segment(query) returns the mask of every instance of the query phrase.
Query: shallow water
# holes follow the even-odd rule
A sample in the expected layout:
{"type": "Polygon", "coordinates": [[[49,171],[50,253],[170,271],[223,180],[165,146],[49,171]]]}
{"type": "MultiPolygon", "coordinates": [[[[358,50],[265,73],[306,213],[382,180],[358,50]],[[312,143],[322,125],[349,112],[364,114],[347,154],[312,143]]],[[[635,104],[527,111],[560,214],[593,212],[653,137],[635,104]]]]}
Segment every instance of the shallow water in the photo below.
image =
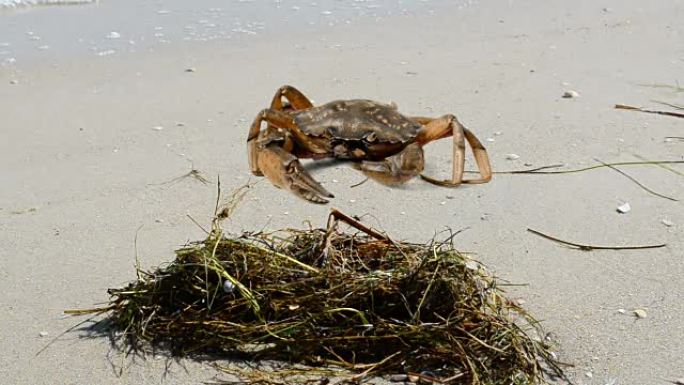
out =
{"type": "Polygon", "coordinates": [[[472,6],[477,0],[355,0],[351,1],[333,0],[270,0],[266,1],[248,0],[204,0],[200,1],[170,0],[147,1],[143,0],[0,0],[0,64],[14,65],[33,60],[78,55],[108,56],[126,53],[153,50],[158,47],[179,42],[191,42],[226,41],[236,45],[266,36],[280,38],[289,32],[298,31],[316,32],[322,28],[365,22],[380,22],[390,17],[412,17],[434,12],[445,5],[452,9],[472,6]],[[35,7],[38,5],[69,4],[73,6],[35,7]]]}

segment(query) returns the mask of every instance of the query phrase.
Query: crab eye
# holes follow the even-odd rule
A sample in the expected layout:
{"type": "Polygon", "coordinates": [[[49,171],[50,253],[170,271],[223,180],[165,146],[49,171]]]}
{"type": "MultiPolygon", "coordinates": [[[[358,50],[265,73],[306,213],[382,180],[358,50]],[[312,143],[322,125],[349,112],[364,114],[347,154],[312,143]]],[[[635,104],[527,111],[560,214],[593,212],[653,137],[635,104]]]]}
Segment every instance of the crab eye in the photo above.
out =
{"type": "Polygon", "coordinates": [[[367,134],[364,139],[369,142],[374,142],[377,138],[375,133],[374,132],[370,132],[372,133],[367,134]]]}

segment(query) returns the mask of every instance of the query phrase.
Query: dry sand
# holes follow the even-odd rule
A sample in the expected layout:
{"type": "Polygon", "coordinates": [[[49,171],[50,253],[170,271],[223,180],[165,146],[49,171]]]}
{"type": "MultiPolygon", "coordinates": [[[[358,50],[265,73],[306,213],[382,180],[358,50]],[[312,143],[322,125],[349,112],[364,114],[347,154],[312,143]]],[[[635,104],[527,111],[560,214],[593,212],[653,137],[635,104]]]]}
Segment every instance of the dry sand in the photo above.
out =
{"type": "MultiPolygon", "coordinates": [[[[643,84],[675,84],[684,70],[684,8],[680,1],[511,1],[483,1],[461,9],[458,5],[424,3],[409,12],[356,19],[351,24],[300,26],[290,20],[291,27],[228,40],[172,42],[132,52],[101,56],[75,49],[64,55],[28,54],[0,67],[0,317],[0,375],[4,384],[185,384],[211,380],[216,373],[206,364],[186,360],[170,364],[162,357],[127,363],[120,378],[111,365],[123,362],[103,338],[79,339],[80,333],[69,333],[36,356],[51,339],[80,320],[62,316],[63,309],[90,307],[107,299],[106,288],[120,286],[134,277],[134,237],[139,226],[138,251],[142,266],[155,266],[171,259],[173,249],[204,234],[185,215],[208,224],[217,189],[189,179],[162,184],[196,167],[213,181],[219,174],[225,191],[250,181],[244,150],[248,124],[281,84],[294,84],[316,101],[358,97],[397,102],[403,113],[434,116],[453,112],[486,142],[496,171],[559,163],[574,167],[597,164],[593,158],[609,161],[635,161],[634,153],[650,159],[683,160],[684,142],[663,138],[683,135],[684,120],[612,109],[615,103],[650,105],[652,99],[684,104],[684,92],[643,84]],[[568,88],[580,92],[579,99],[560,98],[568,88]],[[505,159],[511,153],[521,155],[517,161],[505,159]]],[[[684,211],[681,203],[652,196],[613,170],[603,169],[575,174],[549,176],[499,175],[488,185],[446,189],[415,181],[402,188],[389,189],[370,182],[350,189],[362,176],[345,166],[312,167],[315,176],[337,195],[333,205],[389,232],[393,237],[422,242],[446,227],[468,229],[456,238],[460,249],[474,252],[502,278],[529,285],[511,289],[513,297],[521,298],[560,343],[559,358],[576,366],[568,371],[577,384],[661,384],[684,375],[684,260],[684,211]],[[668,243],[666,248],[640,251],[579,251],[565,248],[526,232],[528,226],[566,239],[595,244],[668,243]],[[614,209],[624,201],[632,204],[630,213],[620,215],[614,209]],[[645,308],[648,317],[636,320],[631,311],[645,308]]],[[[307,204],[263,181],[257,184],[226,227],[235,230],[324,224],[329,207],[307,204]]],[[[92,20],[107,20],[100,7],[43,9],[20,14],[0,14],[1,29],[22,33],[50,16],[55,24],[85,15],[92,20]]],[[[659,167],[631,167],[624,170],[660,193],[684,200],[684,178],[659,167]]],[[[450,174],[450,140],[428,146],[427,173],[450,174]]]]}

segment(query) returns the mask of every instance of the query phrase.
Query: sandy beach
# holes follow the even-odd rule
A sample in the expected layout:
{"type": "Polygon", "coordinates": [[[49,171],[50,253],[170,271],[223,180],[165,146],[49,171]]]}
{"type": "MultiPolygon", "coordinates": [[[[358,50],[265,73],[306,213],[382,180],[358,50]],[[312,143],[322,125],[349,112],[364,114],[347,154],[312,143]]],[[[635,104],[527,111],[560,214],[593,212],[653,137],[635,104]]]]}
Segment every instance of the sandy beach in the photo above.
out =
{"type": "MultiPolygon", "coordinates": [[[[250,122],[282,84],[295,85],[317,103],[350,97],[396,102],[405,114],[435,116],[453,113],[486,143],[495,172],[561,164],[573,169],[609,162],[652,160],[684,161],[684,141],[684,124],[682,119],[614,109],[616,102],[667,110],[655,100],[684,106],[684,78],[684,4],[677,1],[646,2],[637,0],[400,2],[275,2],[195,2],[163,0],[138,5],[132,1],[0,11],[0,310],[0,382],[11,384],[185,384],[213,380],[217,374],[208,362],[168,362],[163,355],[131,362],[110,348],[107,338],[83,338],[85,332],[68,332],[36,356],[45,345],[82,319],[63,315],[64,309],[89,308],[107,301],[107,290],[135,279],[135,235],[141,266],[150,268],[172,260],[174,249],[205,234],[187,216],[207,226],[214,210],[216,184],[205,185],[191,178],[175,179],[195,168],[214,183],[219,175],[224,192],[259,179],[249,174],[245,143],[250,122]],[[561,97],[572,89],[580,97],[561,97]]],[[[574,365],[567,373],[576,385],[658,384],[684,377],[684,193],[683,164],[668,165],[677,172],[654,166],[625,166],[621,169],[652,190],[678,201],[654,196],[611,168],[561,175],[495,175],[492,183],[447,190],[416,180],[396,189],[369,182],[352,188],[365,177],[346,165],[306,162],[313,175],[336,196],[328,206],[309,204],[261,179],[224,227],[232,231],[325,225],[330,206],[364,218],[364,222],[399,239],[424,242],[446,228],[466,229],[454,240],[460,249],[473,253],[500,278],[523,285],[507,289],[512,298],[521,299],[559,344],[558,358],[574,365]],[[603,245],[668,244],[659,249],[579,251],[527,233],[528,227],[574,242],[603,245]],[[632,211],[621,215],[615,208],[629,202],[632,211]],[[646,318],[635,318],[635,309],[645,310],[646,318]]],[[[444,176],[451,174],[451,140],[428,145],[426,174],[444,176]]]]}

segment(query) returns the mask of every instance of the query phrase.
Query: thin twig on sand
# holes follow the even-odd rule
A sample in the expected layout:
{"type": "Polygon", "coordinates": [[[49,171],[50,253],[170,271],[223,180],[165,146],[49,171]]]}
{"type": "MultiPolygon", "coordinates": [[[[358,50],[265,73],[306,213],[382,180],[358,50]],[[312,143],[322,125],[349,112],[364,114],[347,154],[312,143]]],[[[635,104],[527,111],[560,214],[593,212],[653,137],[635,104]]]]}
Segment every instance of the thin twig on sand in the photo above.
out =
{"type": "MultiPolygon", "coordinates": [[[[655,165],[666,170],[678,175],[684,177],[684,173],[671,167],[661,163],[654,163],[654,166],[655,165]]],[[[643,161],[650,162],[650,160],[637,154],[633,154],[636,158],[640,159],[643,161]]]]}
{"type": "Polygon", "coordinates": [[[680,110],[684,110],[684,106],[661,101],[653,100],[653,102],[663,105],[680,110]]]}
{"type": "Polygon", "coordinates": [[[663,115],[681,118],[684,118],[684,113],[668,111],[655,110],[645,109],[637,107],[621,104],[616,104],[615,107],[617,109],[622,109],[635,111],[647,113],[663,115]]]}
{"type": "Polygon", "coordinates": [[[653,195],[669,200],[677,202],[679,200],[656,192],[649,188],[644,185],[636,179],[619,169],[600,160],[595,158],[596,161],[617,172],[624,176],[633,182],[644,190],[653,195]]]}
{"type": "MultiPolygon", "coordinates": [[[[495,174],[565,174],[582,172],[600,168],[615,166],[653,165],[678,164],[684,164],[684,160],[680,161],[641,161],[637,162],[635,161],[617,162],[591,166],[582,168],[565,170],[557,170],[545,171],[548,169],[561,167],[564,165],[556,164],[557,165],[544,166],[531,169],[517,170],[512,170],[493,172],[495,174]]],[[[470,173],[474,173],[477,171],[467,171],[470,173]]]]}
{"type": "Polygon", "coordinates": [[[585,251],[600,250],[623,250],[644,249],[648,249],[665,247],[666,244],[647,245],[627,246],[602,246],[583,244],[566,241],[530,228],[527,228],[527,232],[528,231],[534,234],[558,243],[574,248],[585,251]]]}

